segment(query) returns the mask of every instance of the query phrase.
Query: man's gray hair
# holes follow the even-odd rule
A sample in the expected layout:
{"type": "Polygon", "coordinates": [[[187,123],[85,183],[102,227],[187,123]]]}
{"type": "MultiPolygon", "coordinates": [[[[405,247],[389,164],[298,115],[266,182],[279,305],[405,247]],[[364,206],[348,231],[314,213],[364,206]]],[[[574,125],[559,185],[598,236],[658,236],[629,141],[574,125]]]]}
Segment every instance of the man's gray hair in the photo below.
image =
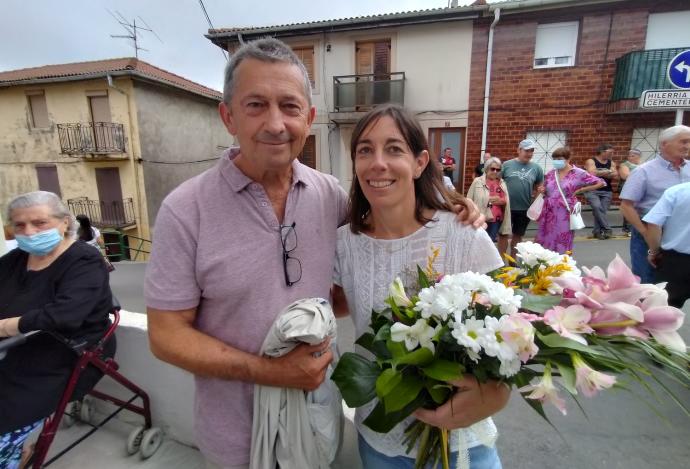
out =
{"type": "Polygon", "coordinates": [[[493,157],[493,156],[484,161],[484,169],[489,168],[492,164],[496,164],[500,168],[502,167],[502,163],[500,159],[497,157],[493,157]]]}
{"type": "Polygon", "coordinates": [[[304,93],[310,106],[312,105],[312,91],[311,82],[307,71],[304,65],[290,47],[278,39],[268,37],[244,43],[232,56],[225,69],[223,95],[223,101],[229,106],[235,86],[235,71],[240,64],[246,59],[254,59],[259,61],[272,63],[281,62],[297,66],[300,70],[303,76],[304,82],[304,93]]]}
{"type": "Polygon", "coordinates": [[[12,221],[12,212],[17,209],[29,208],[41,205],[47,206],[50,210],[52,216],[58,219],[68,217],[68,225],[66,233],[68,237],[72,237],[76,236],[77,229],[78,225],[74,216],[67,208],[58,196],[52,192],[44,191],[35,191],[19,195],[14,198],[9,202],[7,210],[7,219],[12,221]]]}
{"type": "Polygon", "coordinates": [[[682,133],[690,133],[690,127],[683,125],[677,125],[668,128],[662,131],[659,136],[658,141],[660,143],[666,142],[675,138],[682,133]]]}

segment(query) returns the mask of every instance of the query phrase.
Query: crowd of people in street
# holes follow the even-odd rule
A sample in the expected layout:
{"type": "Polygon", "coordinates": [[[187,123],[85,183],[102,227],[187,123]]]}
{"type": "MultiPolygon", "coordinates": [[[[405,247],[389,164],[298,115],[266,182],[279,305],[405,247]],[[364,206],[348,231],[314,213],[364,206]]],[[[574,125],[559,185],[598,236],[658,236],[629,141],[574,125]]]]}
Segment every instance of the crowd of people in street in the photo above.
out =
{"type": "MultiPolygon", "coordinates": [[[[440,271],[485,273],[503,266],[502,253],[513,253],[526,234],[531,206],[541,198],[536,242],[561,254],[573,250],[574,231],[570,220],[582,193],[593,210],[595,238],[605,240],[613,235],[608,213],[616,180],[622,180],[621,209],[629,225],[632,269],[645,283],[667,280],[671,302],[680,306],[690,295],[690,232],[687,222],[690,204],[690,128],[680,125],[665,130],[659,137],[659,155],[642,164],[634,148],[619,166],[613,161],[614,147],[603,143],[580,169],[568,147],[554,149],[549,173],[532,160],[537,144],[528,138],[519,142],[513,159],[485,158],[482,174],[474,179],[465,197],[451,189],[442,177],[452,178],[457,163],[449,147],[439,156],[433,156],[420,123],[399,105],[384,105],[369,111],[354,128],[351,145],[353,180],[349,196],[334,177],[311,169],[297,161],[315,116],[308,73],[292,50],[279,40],[268,38],[246,43],[235,51],[226,69],[220,118],[240,146],[227,150],[213,168],[181,184],[163,201],[156,219],[153,247],[144,285],[151,352],[160,359],[195,374],[195,432],[208,468],[250,468],[255,385],[314,390],[322,387],[335,352],[329,339],[314,345],[302,344],[278,358],[260,356],[261,347],[280,310],[303,298],[332,298],[336,316],[351,316],[358,334],[366,329],[372,309],[380,309],[389,284],[407,267],[426,262],[429,242],[444,246],[437,259],[440,271]]],[[[96,249],[100,234],[85,220],[76,221],[53,193],[25,193],[11,202],[7,215],[20,248],[0,258],[0,339],[38,328],[93,341],[106,329],[111,302],[107,269],[96,249]]],[[[0,461],[19,461],[26,436],[49,414],[74,358],[43,344],[43,349],[25,345],[31,364],[12,353],[0,363],[0,461]],[[35,396],[22,392],[28,386],[53,390],[36,406],[35,396]]],[[[472,469],[501,469],[497,449],[483,446],[466,427],[481,422],[493,428],[491,417],[507,404],[511,391],[500,383],[466,378],[455,384],[453,397],[437,410],[420,410],[413,416],[430,424],[464,433],[464,438],[452,438],[452,452],[468,451],[472,469]]],[[[414,458],[401,443],[405,425],[384,436],[362,426],[365,409],[356,413],[360,456],[365,467],[413,468],[414,458]]],[[[297,450],[311,454],[317,450],[306,444],[297,450]]]]}

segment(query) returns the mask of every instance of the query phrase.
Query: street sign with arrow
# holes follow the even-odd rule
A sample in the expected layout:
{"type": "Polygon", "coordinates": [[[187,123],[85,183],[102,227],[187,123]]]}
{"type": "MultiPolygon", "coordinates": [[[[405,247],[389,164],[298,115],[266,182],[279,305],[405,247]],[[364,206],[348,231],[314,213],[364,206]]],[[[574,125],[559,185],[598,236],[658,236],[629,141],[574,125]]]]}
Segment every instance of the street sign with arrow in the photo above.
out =
{"type": "Polygon", "coordinates": [[[690,50],[685,50],[674,57],[669,63],[667,74],[669,80],[674,87],[682,89],[690,89],[690,50]]]}

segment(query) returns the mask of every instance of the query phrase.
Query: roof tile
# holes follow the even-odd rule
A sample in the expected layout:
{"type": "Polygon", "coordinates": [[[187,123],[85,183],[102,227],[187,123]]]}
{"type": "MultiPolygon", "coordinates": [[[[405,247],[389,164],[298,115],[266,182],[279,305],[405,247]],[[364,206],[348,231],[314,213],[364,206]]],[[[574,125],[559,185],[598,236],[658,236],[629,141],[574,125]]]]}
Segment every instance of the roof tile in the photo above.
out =
{"type": "Polygon", "coordinates": [[[101,76],[110,72],[131,71],[142,76],[151,78],[191,92],[216,99],[221,99],[223,94],[219,92],[138,59],[129,57],[85,62],[51,65],[0,72],[0,85],[6,83],[19,84],[24,81],[56,78],[81,77],[87,79],[91,76],[101,76]]]}

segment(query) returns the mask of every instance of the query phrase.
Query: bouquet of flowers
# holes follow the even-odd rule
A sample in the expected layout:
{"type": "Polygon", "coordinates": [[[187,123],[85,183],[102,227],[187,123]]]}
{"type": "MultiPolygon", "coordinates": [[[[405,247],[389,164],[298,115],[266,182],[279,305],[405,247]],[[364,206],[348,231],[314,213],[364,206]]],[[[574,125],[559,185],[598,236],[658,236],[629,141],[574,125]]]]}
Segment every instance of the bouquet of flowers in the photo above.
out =
{"type": "MultiPolygon", "coordinates": [[[[491,379],[517,386],[528,403],[546,419],[542,404],[548,401],[565,414],[567,409],[561,393],[591,397],[601,390],[621,386],[619,376],[626,374],[640,381],[651,376],[690,417],[690,411],[656,376],[660,373],[670,374],[685,384],[690,384],[689,356],[678,330],[683,320],[683,312],[667,305],[667,295],[662,286],[642,284],[618,256],[612,261],[606,274],[598,267],[579,270],[572,257],[547,250],[535,243],[525,242],[517,245],[518,257],[513,264],[487,275],[468,272],[441,276],[432,268],[436,253],[430,257],[426,268],[418,267],[418,285],[406,291],[399,278],[391,284],[385,310],[372,312],[370,330],[355,342],[373,354],[373,360],[352,352],[342,356],[332,376],[349,407],[359,407],[377,398],[377,405],[363,423],[377,432],[387,432],[419,408],[436,408],[451,398],[455,390],[451,382],[469,373],[482,382],[491,379]],[[642,352],[665,367],[652,371],[639,357],[642,352]]],[[[421,468],[430,462],[449,468],[448,431],[416,421],[406,429],[408,453],[417,444],[416,467],[421,468]]],[[[645,388],[654,391],[645,381],[645,388]]]]}

